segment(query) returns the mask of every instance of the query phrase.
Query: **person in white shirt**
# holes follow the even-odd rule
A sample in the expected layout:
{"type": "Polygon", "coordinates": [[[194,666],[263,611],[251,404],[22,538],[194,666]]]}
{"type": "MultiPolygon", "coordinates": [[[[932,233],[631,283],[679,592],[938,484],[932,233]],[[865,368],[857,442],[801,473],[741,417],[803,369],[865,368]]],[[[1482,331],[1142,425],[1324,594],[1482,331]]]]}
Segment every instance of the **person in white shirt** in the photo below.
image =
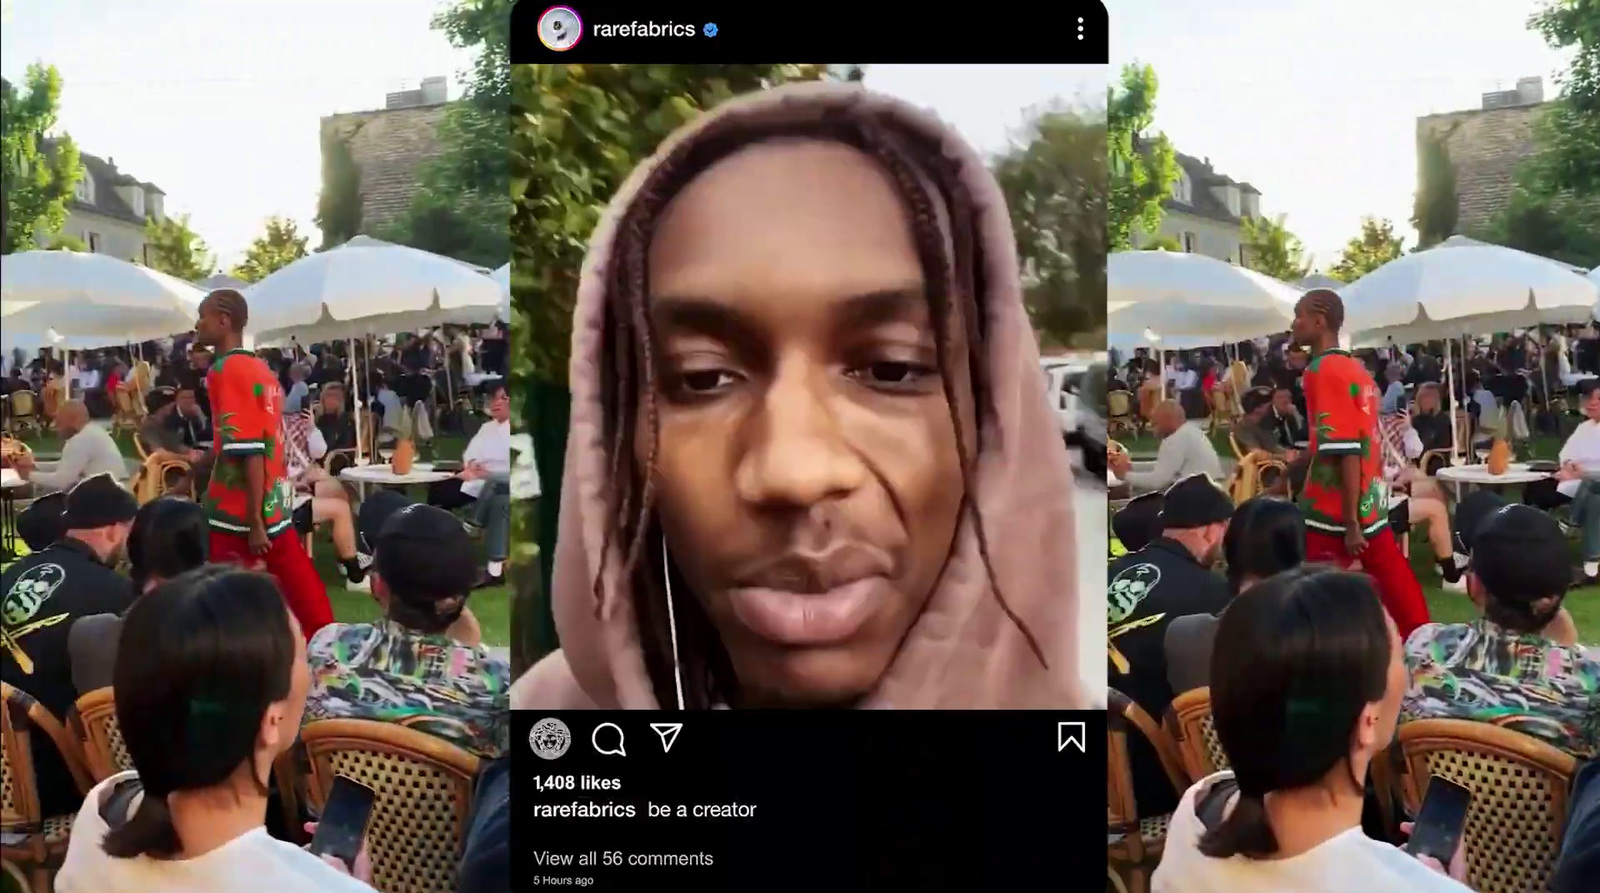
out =
{"type": "Polygon", "coordinates": [[[1365,576],[1322,568],[1304,567],[1273,576],[1237,596],[1222,613],[1213,648],[1210,687],[1215,730],[1233,768],[1200,780],[1185,793],[1172,817],[1162,859],[1153,877],[1152,893],[1443,893],[1464,893],[1465,859],[1459,849],[1447,866],[1367,836],[1361,825],[1366,776],[1372,760],[1393,741],[1407,678],[1398,631],[1365,576]]]}
{"type": "Polygon", "coordinates": [[[1567,439],[1559,455],[1560,466],[1553,477],[1528,484],[1524,489],[1524,503],[1548,511],[1571,505],[1570,522],[1582,529],[1582,566],[1575,574],[1575,585],[1589,585],[1600,581],[1600,379],[1590,379],[1579,384],[1580,406],[1585,418],[1567,439]]]}
{"type": "Polygon", "coordinates": [[[91,422],[87,406],[80,400],[70,400],[58,407],[53,425],[63,440],[62,451],[53,471],[39,471],[36,462],[31,454],[18,457],[14,462],[19,475],[32,484],[37,495],[70,489],[82,480],[105,473],[121,483],[129,478],[128,464],[112,436],[103,428],[91,422]]]}
{"type": "Polygon", "coordinates": [[[490,417],[478,430],[462,454],[463,469],[452,479],[435,484],[430,488],[429,503],[452,511],[469,507],[474,511],[472,524],[484,529],[488,563],[482,586],[495,586],[504,584],[504,563],[509,554],[510,539],[511,432],[509,399],[503,379],[493,379],[484,385],[488,398],[487,404],[490,417]]]}
{"type": "Polygon", "coordinates": [[[1405,409],[1407,405],[1407,395],[1402,379],[1404,375],[1404,368],[1400,362],[1390,362],[1386,368],[1386,375],[1387,385],[1381,400],[1381,412],[1386,415],[1398,413],[1405,409]]]}
{"type": "Polygon", "coordinates": [[[1224,475],[1215,448],[1198,425],[1188,424],[1183,409],[1177,401],[1167,400],[1156,405],[1151,414],[1152,429],[1161,440],[1154,469],[1147,471],[1133,471],[1131,456],[1124,452],[1108,456],[1108,467],[1137,494],[1163,490],[1177,481],[1195,474],[1204,474],[1216,481],[1224,480],[1224,475]]]}
{"type": "Polygon", "coordinates": [[[291,384],[284,397],[282,410],[286,414],[297,414],[303,410],[309,397],[309,387],[306,381],[310,369],[302,363],[296,361],[289,368],[288,377],[291,384]]]}
{"type": "Polygon", "coordinates": [[[311,682],[304,637],[271,577],[212,565],[186,573],[141,596],[127,612],[119,638],[140,646],[118,648],[113,680],[120,731],[135,769],[108,777],[93,788],[75,818],[65,859],[53,885],[57,893],[134,893],[271,893],[314,890],[320,893],[372,893],[365,843],[353,866],[317,856],[269,835],[265,827],[271,766],[297,739],[311,682]]]}

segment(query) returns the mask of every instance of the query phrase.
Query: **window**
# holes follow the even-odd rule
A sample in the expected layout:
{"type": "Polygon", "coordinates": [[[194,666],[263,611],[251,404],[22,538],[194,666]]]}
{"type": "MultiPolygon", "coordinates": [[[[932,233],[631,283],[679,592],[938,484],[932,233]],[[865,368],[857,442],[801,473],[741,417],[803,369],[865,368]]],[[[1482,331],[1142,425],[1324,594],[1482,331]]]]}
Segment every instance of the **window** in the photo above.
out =
{"type": "Polygon", "coordinates": [[[86,170],[75,186],[75,196],[80,201],[92,205],[95,203],[95,196],[93,178],[86,170]]]}
{"type": "Polygon", "coordinates": [[[1186,172],[1180,168],[1178,178],[1172,183],[1172,197],[1175,201],[1185,204],[1192,204],[1192,182],[1186,172]]]}
{"type": "Polygon", "coordinates": [[[146,212],[145,203],[145,195],[141,188],[136,187],[130,192],[131,200],[131,208],[134,214],[141,218],[145,217],[146,212]]]}
{"type": "Polygon", "coordinates": [[[86,232],[86,240],[89,252],[94,253],[100,253],[101,237],[99,233],[93,232],[86,232]]]}
{"type": "Polygon", "coordinates": [[[1195,253],[1198,239],[1197,234],[1186,230],[1182,235],[1183,250],[1187,253],[1195,253]]]}

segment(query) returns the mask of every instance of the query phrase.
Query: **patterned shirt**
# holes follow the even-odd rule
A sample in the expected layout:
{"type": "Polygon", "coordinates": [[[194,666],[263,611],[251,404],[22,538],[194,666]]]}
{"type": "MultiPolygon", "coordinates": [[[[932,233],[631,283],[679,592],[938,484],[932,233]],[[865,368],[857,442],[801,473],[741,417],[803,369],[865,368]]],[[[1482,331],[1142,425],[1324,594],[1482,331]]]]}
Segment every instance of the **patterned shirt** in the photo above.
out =
{"type": "Polygon", "coordinates": [[[1417,629],[1406,642],[1405,657],[1411,680],[1402,706],[1405,719],[1458,718],[1493,723],[1543,740],[1583,760],[1600,754],[1600,660],[1582,648],[1563,647],[1535,634],[1516,634],[1483,618],[1468,624],[1427,624],[1417,629]]]}
{"type": "Polygon", "coordinates": [[[1369,537],[1387,526],[1387,488],[1383,480],[1381,451],[1378,432],[1379,396],[1374,382],[1363,366],[1348,353],[1337,349],[1323,352],[1310,362],[1303,379],[1310,420],[1310,449],[1314,456],[1300,502],[1308,527],[1325,532],[1342,534],[1346,527],[1343,489],[1338,462],[1346,455],[1360,456],[1361,494],[1357,513],[1363,530],[1369,537]]]}
{"type": "Polygon", "coordinates": [[[264,456],[265,491],[261,499],[262,518],[269,536],[275,536],[290,528],[293,519],[283,497],[282,482],[285,476],[285,456],[282,444],[282,391],[277,379],[265,362],[245,350],[233,350],[217,358],[207,376],[207,386],[213,405],[213,456],[216,460],[204,500],[211,527],[241,535],[248,532],[249,481],[241,459],[256,455],[264,456]]]}
{"type": "Polygon", "coordinates": [[[372,624],[332,624],[316,632],[307,646],[312,679],[306,710],[306,720],[334,718],[367,719],[394,723],[429,733],[484,758],[499,758],[509,746],[509,704],[510,668],[507,661],[493,656],[485,648],[460,645],[442,634],[425,635],[387,620],[372,624]]]}

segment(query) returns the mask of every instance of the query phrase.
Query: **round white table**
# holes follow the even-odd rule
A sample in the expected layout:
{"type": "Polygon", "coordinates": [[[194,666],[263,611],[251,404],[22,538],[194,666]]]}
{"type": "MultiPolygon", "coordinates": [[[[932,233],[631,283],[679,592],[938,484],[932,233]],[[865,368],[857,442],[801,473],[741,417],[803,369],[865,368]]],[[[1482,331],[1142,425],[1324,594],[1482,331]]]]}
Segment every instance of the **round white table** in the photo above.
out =
{"type": "Polygon", "coordinates": [[[1461,489],[1464,484],[1484,486],[1511,486],[1525,484],[1546,479],[1552,476],[1551,472],[1530,470],[1528,463],[1510,463],[1504,473],[1498,475],[1490,473],[1486,464],[1477,464],[1445,467],[1438,470],[1434,476],[1439,480],[1454,484],[1458,501],[1461,496],[1461,489]]]}
{"type": "Polygon", "coordinates": [[[428,484],[448,480],[454,476],[453,472],[436,471],[431,463],[414,463],[410,472],[402,475],[394,473],[390,465],[354,465],[341,470],[339,478],[363,485],[400,486],[419,484],[428,484]]]}

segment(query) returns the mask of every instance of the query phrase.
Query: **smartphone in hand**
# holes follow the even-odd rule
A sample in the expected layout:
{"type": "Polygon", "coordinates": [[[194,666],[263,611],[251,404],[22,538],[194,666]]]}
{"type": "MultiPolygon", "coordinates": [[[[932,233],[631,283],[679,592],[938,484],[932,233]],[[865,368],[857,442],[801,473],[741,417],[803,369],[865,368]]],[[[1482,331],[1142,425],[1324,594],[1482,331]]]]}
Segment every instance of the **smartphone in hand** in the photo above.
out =
{"type": "Polygon", "coordinates": [[[337,776],[332,786],[308,850],[315,856],[331,856],[340,860],[347,866],[353,866],[363,843],[376,795],[372,788],[344,776],[337,776]]]}
{"type": "Polygon", "coordinates": [[[1435,774],[1430,778],[1406,848],[1409,854],[1430,856],[1448,867],[1461,842],[1472,792],[1467,788],[1435,774]]]}

